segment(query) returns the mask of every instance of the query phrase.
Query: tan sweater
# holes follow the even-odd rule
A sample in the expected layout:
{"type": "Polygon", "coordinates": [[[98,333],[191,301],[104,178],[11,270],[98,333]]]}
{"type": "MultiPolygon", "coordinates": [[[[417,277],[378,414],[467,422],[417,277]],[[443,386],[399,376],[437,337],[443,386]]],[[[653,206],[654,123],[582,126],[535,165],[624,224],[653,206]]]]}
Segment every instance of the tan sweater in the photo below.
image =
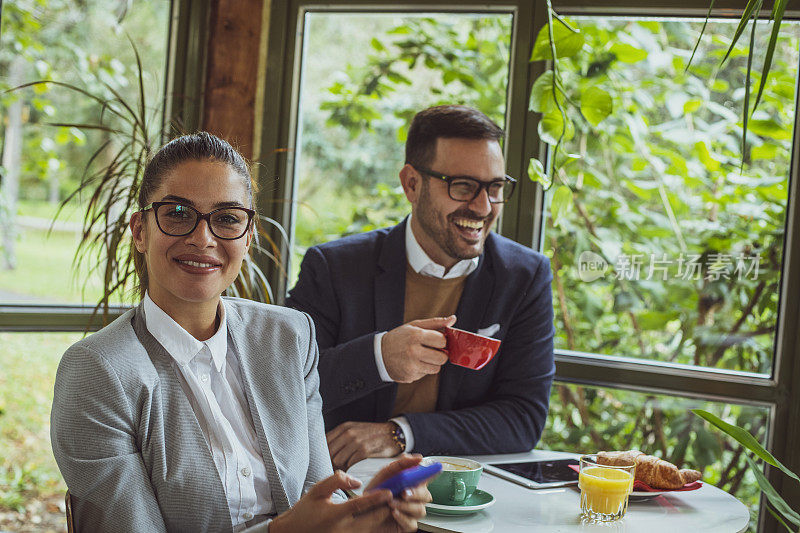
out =
{"type": "MultiPolygon", "coordinates": [[[[422,275],[414,271],[411,266],[407,264],[406,277],[404,317],[403,324],[414,320],[449,316],[456,312],[463,290],[466,276],[448,279],[442,279],[422,275]]],[[[405,413],[424,412],[433,412],[436,407],[438,393],[439,373],[426,376],[415,382],[406,384],[402,383],[398,384],[397,394],[392,416],[397,416],[405,413]]]]}

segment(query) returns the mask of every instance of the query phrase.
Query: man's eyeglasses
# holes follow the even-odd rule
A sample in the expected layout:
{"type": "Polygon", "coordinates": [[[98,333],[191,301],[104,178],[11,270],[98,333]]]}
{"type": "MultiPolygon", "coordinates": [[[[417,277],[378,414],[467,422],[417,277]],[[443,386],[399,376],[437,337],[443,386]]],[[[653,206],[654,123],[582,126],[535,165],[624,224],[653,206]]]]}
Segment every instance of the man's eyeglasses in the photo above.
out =
{"type": "Polygon", "coordinates": [[[225,240],[235,240],[241,238],[248,230],[255,211],[242,207],[225,207],[214,210],[208,213],[202,213],[193,207],[175,202],[152,202],[140,211],[144,212],[150,209],[154,211],[157,225],[164,234],[171,236],[183,236],[191,234],[198,225],[200,220],[206,220],[212,234],[218,238],[225,240]]]}
{"type": "Polygon", "coordinates": [[[512,195],[516,184],[516,180],[508,175],[501,179],[497,179],[489,182],[484,182],[474,178],[466,176],[449,176],[420,167],[413,167],[419,172],[446,182],[448,186],[448,193],[451,199],[462,202],[470,202],[478,197],[482,189],[486,190],[490,203],[505,203],[512,195]]]}

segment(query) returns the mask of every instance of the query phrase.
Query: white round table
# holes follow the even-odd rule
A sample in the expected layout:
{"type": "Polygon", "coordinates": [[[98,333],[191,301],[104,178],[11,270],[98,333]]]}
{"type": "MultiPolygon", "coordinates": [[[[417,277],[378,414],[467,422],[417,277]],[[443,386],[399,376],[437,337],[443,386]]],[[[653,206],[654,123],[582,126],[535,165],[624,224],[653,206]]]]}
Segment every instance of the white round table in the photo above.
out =
{"type": "MultiPolygon", "coordinates": [[[[617,522],[598,524],[581,524],[578,488],[532,490],[484,472],[479,483],[479,488],[492,494],[497,501],[494,505],[470,515],[460,516],[438,516],[430,513],[418,523],[421,531],[449,533],[483,533],[548,532],[571,533],[575,532],[652,533],[741,533],[747,529],[750,516],[746,506],[726,492],[706,483],[696,491],[676,492],[639,502],[631,501],[625,517],[617,522]]],[[[543,460],[565,457],[576,457],[576,454],[535,450],[527,453],[468,457],[482,463],[517,462],[527,460],[543,460]]],[[[375,473],[392,459],[366,459],[351,467],[348,473],[367,483],[375,473]]]]}

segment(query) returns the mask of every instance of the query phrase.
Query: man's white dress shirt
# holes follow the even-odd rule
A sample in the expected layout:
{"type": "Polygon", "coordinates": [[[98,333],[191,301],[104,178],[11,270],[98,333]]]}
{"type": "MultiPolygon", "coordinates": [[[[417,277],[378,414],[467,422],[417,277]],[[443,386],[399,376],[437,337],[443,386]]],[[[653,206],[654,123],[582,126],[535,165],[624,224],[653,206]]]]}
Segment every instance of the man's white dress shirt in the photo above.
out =
{"type": "MultiPolygon", "coordinates": [[[[411,224],[411,215],[409,215],[406,225],[405,238],[405,246],[408,263],[415,272],[422,275],[442,279],[450,279],[470,275],[478,266],[479,258],[465,259],[458,262],[447,272],[445,267],[434,262],[422,248],[413,232],[411,224]]],[[[374,341],[374,349],[376,365],[381,379],[385,382],[393,382],[386,369],[381,350],[381,340],[386,331],[375,334],[374,341]]],[[[414,439],[411,427],[404,416],[390,419],[399,425],[406,438],[406,453],[413,450],[414,439]]]]}
{"type": "Polygon", "coordinates": [[[244,393],[238,359],[233,350],[229,350],[224,299],[219,302],[220,325],[215,334],[206,341],[198,341],[166,313],[146,294],[144,298],[145,323],[148,330],[170,355],[178,378],[196,416],[211,451],[217,471],[224,487],[234,531],[245,530],[245,524],[256,516],[275,514],[265,467],[258,443],[249,407],[244,393]]]}

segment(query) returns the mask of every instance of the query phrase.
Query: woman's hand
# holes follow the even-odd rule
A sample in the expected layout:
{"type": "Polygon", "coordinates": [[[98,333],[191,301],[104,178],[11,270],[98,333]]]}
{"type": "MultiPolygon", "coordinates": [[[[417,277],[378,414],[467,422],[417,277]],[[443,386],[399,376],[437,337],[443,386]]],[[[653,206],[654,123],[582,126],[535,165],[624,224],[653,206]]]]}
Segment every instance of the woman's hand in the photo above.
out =
{"type": "MultiPolygon", "coordinates": [[[[417,521],[425,516],[425,504],[433,500],[427,488],[427,483],[430,479],[413,488],[406,490],[399,499],[393,499],[389,504],[391,511],[391,515],[380,530],[390,532],[412,532],[417,531],[417,521]]],[[[404,453],[400,458],[383,468],[371,481],[365,489],[364,494],[371,495],[370,490],[401,471],[419,465],[423,457],[418,454],[409,455],[404,453]]]]}
{"type": "Polygon", "coordinates": [[[280,515],[269,524],[269,533],[317,533],[321,532],[340,533],[350,533],[356,531],[389,531],[387,524],[394,523],[393,514],[397,510],[389,505],[392,500],[391,492],[387,490],[374,491],[343,503],[334,503],[331,499],[332,494],[338,489],[355,489],[362,483],[340,471],[317,483],[288,511],[280,515]]]}

